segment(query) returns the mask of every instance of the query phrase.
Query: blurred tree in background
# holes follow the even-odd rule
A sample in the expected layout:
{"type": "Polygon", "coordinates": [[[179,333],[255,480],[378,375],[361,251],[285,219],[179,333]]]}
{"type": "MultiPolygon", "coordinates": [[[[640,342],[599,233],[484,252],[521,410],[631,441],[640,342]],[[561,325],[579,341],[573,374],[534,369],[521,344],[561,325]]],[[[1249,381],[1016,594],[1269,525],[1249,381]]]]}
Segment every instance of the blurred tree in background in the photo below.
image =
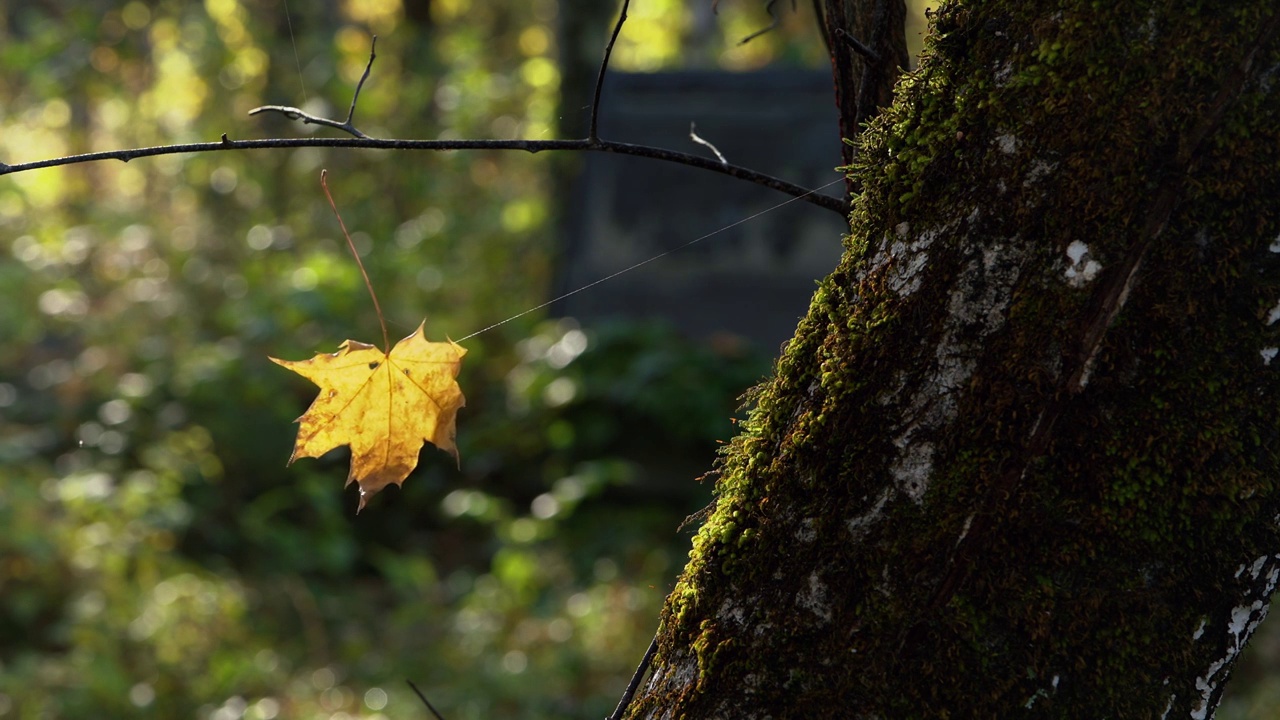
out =
{"type": "MultiPolygon", "coordinates": [[[[418,718],[425,712],[404,681],[417,681],[449,718],[603,717],[614,704],[654,628],[658,609],[688,547],[677,523],[707,502],[707,489],[691,481],[709,467],[716,440],[728,438],[737,396],[764,373],[766,356],[743,347],[713,351],[654,324],[581,329],[572,321],[527,316],[468,341],[460,472],[433,450],[407,484],[356,517],[342,454],[285,468],[295,426],[313,391],[265,358],[302,357],[378,333],[376,319],[317,183],[323,166],[394,329],[404,336],[425,316],[431,337],[462,336],[542,302],[556,255],[549,159],[514,153],[403,154],[305,149],[91,164],[20,174],[0,182],[0,465],[0,717],[418,718]]],[[[0,9],[0,160],[9,163],[81,152],[165,143],[334,132],[245,112],[266,103],[296,104],[319,115],[340,115],[368,59],[370,35],[379,35],[377,65],[361,96],[356,122],[371,136],[554,138],[563,124],[559,36],[572,3],[366,0],[314,4],[261,0],[150,3],[55,0],[0,9]]],[[[778,62],[819,66],[825,58],[805,8],[781,10],[779,29],[744,46],[737,40],[770,22],[761,3],[722,3],[717,16],[703,3],[637,0],[614,66],[637,71],[689,66],[747,69],[778,62]]],[[[590,80],[614,9],[610,6],[591,29],[590,80]]]]}

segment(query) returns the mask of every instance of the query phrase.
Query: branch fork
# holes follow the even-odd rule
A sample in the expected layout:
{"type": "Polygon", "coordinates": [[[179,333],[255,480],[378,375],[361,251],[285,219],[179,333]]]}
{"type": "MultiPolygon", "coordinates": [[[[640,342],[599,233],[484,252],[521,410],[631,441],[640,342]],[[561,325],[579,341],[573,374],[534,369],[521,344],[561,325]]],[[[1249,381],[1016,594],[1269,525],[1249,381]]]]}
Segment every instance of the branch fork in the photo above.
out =
{"type": "Polygon", "coordinates": [[[376,57],[376,44],[377,36],[373,34],[371,44],[370,55],[363,73],[354,91],[348,114],[345,121],[338,121],[313,115],[293,106],[273,105],[261,106],[253,109],[248,112],[250,116],[266,112],[274,112],[279,113],[292,120],[298,120],[305,124],[313,124],[340,129],[358,138],[369,139],[367,135],[355,127],[353,123],[354,114],[360,93],[370,74],[372,66],[376,57]]]}

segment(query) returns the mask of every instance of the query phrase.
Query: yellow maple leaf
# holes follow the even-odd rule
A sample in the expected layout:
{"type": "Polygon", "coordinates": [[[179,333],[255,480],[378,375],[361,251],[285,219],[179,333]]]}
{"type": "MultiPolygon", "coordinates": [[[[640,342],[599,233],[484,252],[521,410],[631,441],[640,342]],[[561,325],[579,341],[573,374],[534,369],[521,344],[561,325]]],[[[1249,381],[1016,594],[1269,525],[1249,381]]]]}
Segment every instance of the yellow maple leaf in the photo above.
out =
{"type": "Polygon", "coordinates": [[[306,361],[271,360],[319,385],[320,393],[307,411],[296,421],[300,424],[294,451],[288,463],[304,457],[318,457],[341,445],[349,445],[352,453],[348,483],[359,483],[361,510],[369,498],[391,483],[400,484],[416,466],[423,443],[428,441],[459,459],[455,441],[457,412],[466,402],[456,379],[466,349],[452,342],[429,342],[424,338],[422,324],[412,334],[397,343],[389,354],[370,344],[347,339],[334,354],[320,354],[306,361]]]}

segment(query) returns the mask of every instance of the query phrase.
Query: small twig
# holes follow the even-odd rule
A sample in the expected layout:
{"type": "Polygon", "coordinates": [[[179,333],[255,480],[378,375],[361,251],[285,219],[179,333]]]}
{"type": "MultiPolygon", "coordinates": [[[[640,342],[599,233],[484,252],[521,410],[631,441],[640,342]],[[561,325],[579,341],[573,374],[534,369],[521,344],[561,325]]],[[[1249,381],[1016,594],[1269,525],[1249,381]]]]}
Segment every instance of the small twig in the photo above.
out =
{"type": "Polygon", "coordinates": [[[818,28],[829,56],[832,51],[832,43],[825,17],[823,5],[823,0],[812,0],[812,8],[818,28]]]}
{"type": "Polygon", "coordinates": [[[377,35],[372,35],[371,44],[370,55],[362,75],[356,86],[350,106],[345,125],[351,126],[359,95],[370,74],[372,66],[376,57],[376,45],[377,35]]]}
{"type": "Polygon", "coordinates": [[[438,720],[444,720],[442,716],[419,689],[411,680],[406,680],[408,684],[436,718],[438,720]]]}
{"type": "Polygon", "coordinates": [[[837,28],[834,33],[847,44],[849,48],[856,52],[868,63],[873,65],[881,63],[881,56],[869,47],[860,41],[842,28],[837,28]]]}
{"type": "Polygon", "coordinates": [[[713,499],[710,503],[701,509],[687,516],[678,526],[676,532],[682,532],[687,527],[693,524],[705,521],[716,507],[716,501],[713,499]]]}
{"type": "Polygon", "coordinates": [[[630,0],[623,0],[619,16],[605,49],[599,73],[597,79],[592,103],[588,137],[588,142],[599,144],[598,126],[601,95],[605,78],[612,52],[626,18],[630,0]]]}
{"type": "Polygon", "coordinates": [[[777,28],[780,24],[780,17],[774,8],[778,0],[767,0],[766,9],[771,17],[771,23],[766,27],[750,34],[739,41],[738,45],[744,45],[758,37],[767,33],[777,28]]]}
{"type": "MultiPolygon", "coordinates": [[[[738,44],[744,45],[758,37],[776,29],[781,23],[781,19],[779,15],[775,10],[775,6],[778,0],[768,0],[766,4],[766,10],[772,19],[770,25],[743,38],[738,44]]],[[[791,4],[793,13],[796,9],[796,0],[792,0],[791,4]]],[[[815,0],[815,8],[817,8],[817,4],[821,0],[815,0]]],[[[821,13],[818,18],[821,24],[821,13]]],[[[715,5],[713,2],[713,13],[715,10],[715,5]]],[[[824,35],[824,42],[827,40],[824,35]]]]}
{"type": "Polygon", "coordinates": [[[346,121],[338,121],[313,115],[295,107],[278,105],[260,106],[249,111],[248,115],[254,115],[264,112],[277,112],[292,120],[299,120],[305,124],[315,124],[340,129],[358,138],[367,138],[369,137],[353,125],[353,119],[359,95],[370,74],[372,65],[376,57],[376,45],[377,35],[372,36],[370,55],[363,73],[355,89],[346,121]]]}
{"type": "Polygon", "coordinates": [[[632,700],[643,678],[647,672],[657,648],[658,638],[655,634],[640,664],[633,675],[618,705],[607,720],[621,720],[632,700]]]}
{"type": "Polygon", "coordinates": [[[313,124],[331,127],[345,131],[358,138],[367,139],[367,135],[345,122],[341,122],[312,115],[296,107],[276,105],[269,105],[255,108],[249,111],[248,115],[254,115],[265,112],[277,112],[292,120],[299,120],[305,124],[313,124]]]}
{"type": "Polygon", "coordinates": [[[724,155],[710,142],[699,136],[696,132],[696,124],[691,122],[689,135],[691,140],[696,143],[704,146],[708,148],[712,151],[722,164],[728,165],[728,162],[724,155]]]}

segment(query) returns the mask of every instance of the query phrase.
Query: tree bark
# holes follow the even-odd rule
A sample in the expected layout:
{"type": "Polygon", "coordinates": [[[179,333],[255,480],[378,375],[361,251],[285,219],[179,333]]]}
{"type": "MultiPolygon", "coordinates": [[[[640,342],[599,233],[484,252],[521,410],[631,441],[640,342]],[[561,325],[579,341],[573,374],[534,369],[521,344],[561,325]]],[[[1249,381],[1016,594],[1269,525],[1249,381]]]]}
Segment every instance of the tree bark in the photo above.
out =
{"type": "MultiPolygon", "coordinates": [[[[833,74],[835,102],[840,113],[840,132],[842,138],[856,138],[867,122],[892,101],[894,87],[900,75],[909,65],[905,32],[906,6],[904,0],[822,0],[822,31],[830,56],[833,74]]],[[[846,144],[843,148],[843,161],[847,166],[853,161],[853,147],[846,144]]]]}
{"type": "Polygon", "coordinates": [[[940,11],[921,66],[898,84],[896,98],[862,137],[853,177],[859,188],[843,263],[825,280],[719,468],[716,505],[694,540],[690,561],[664,609],[652,675],[630,710],[636,718],[1209,717],[1242,647],[1264,615],[1280,574],[1280,425],[1280,50],[1280,15],[1272,2],[1201,3],[977,0],[949,3],[940,11]]]}

